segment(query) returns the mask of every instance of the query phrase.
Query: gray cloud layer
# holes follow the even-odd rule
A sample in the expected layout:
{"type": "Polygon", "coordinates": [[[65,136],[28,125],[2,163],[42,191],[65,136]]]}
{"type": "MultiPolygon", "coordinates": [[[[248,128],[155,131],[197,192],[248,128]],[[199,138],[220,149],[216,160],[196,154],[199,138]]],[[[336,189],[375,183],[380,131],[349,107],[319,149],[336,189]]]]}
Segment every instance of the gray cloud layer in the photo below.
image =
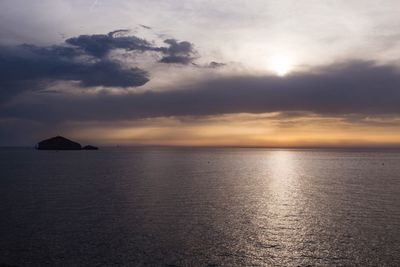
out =
{"type": "Polygon", "coordinates": [[[393,66],[383,66],[367,61],[354,61],[324,67],[312,72],[296,73],[284,78],[273,76],[245,76],[225,77],[198,83],[183,89],[158,92],[152,92],[118,95],[103,94],[79,96],[63,95],[43,95],[35,99],[30,99],[15,105],[9,105],[0,109],[2,116],[10,118],[22,118],[42,121],[66,119],[71,120],[122,120],[162,116],[209,115],[246,112],[251,113],[302,111],[311,112],[323,115],[331,115],[360,114],[364,115],[385,114],[400,114],[400,77],[398,69],[393,66]]]}

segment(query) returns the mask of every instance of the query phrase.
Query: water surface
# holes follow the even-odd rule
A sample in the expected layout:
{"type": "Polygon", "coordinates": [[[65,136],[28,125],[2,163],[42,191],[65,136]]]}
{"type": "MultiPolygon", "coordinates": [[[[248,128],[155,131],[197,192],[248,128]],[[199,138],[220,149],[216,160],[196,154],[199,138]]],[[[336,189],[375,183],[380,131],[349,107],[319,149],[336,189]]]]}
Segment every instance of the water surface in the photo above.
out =
{"type": "Polygon", "coordinates": [[[38,151],[30,149],[0,149],[0,213],[0,263],[21,266],[119,266],[162,265],[185,266],[191,265],[236,266],[400,266],[400,152],[392,151],[296,150],[250,149],[224,149],[126,148],[115,149],[108,148],[97,151],[38,151]]]}

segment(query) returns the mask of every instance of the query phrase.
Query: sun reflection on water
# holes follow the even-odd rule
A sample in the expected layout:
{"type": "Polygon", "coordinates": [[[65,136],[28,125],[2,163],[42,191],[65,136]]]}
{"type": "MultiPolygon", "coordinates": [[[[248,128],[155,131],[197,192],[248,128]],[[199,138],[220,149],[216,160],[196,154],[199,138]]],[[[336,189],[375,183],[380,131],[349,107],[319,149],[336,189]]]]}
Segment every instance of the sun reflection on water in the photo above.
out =
{"type": "Polygon", "coordinates": [[[305,231],[306,226],[301,219],[305,208],[301,192],[301,169],[298,165],[298,160],[293,152],[280,150],[278,151],[273,151],[269,161],[266,163],[269,170],[269,177],[266,177],[269,181],[265,194],[264,206],[266,210],[261,212],[264,219],[262,223],[265,230],[259,233],[259,239],[265,246],[270,247],[269,252],[272,255],[287,255],[288,258],[296,256],[298,246],[301,244],[305,231]]]}

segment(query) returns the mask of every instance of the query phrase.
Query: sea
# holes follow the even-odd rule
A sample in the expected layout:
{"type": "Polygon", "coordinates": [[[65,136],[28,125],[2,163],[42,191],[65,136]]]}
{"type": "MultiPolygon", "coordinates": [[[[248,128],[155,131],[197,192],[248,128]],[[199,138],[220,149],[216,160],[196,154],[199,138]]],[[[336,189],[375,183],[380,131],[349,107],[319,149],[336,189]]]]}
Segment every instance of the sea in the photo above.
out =
{"type": "Polygon", "coordinates": [[[109,147],[94,151],[39,151],[29,148],[0,148],[0,266],[364,266],[400,266],[400,151],[395,150],[221,148],[109,147]]]}

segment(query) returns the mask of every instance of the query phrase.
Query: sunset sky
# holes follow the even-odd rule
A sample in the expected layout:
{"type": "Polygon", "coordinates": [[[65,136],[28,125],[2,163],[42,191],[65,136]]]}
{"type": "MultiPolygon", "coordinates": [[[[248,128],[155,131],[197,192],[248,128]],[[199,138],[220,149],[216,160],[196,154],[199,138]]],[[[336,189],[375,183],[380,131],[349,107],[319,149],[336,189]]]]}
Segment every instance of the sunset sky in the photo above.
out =
{"type": "Polygon", "coordinates": [[[394,0],[375,1],[369,0],[286,0],[218,1],[194,0],[190,1],[164,0],[131,1],[125,0],[44,0],[40,1],[2,0],[0,4],[0,145],[34,145],[37,141],[56,135],[62,135],[75,140],[102,145],[163,145],[301,147],[400,146],[400,3],[394,0]]]}

